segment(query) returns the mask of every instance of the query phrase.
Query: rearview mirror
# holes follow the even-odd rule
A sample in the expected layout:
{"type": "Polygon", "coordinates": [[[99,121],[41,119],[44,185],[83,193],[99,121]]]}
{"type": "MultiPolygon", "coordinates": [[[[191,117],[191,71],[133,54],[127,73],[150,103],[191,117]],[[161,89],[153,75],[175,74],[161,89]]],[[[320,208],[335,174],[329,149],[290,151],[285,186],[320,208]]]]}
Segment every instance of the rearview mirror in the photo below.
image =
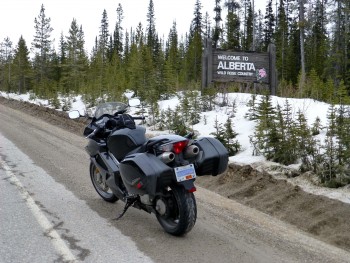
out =
{"type": "Polygon", "coordinates": [[[80,117],[80,114],[78,110],[72,110],[74,111],[70,111],[68,114],[70,119],[76,119],[80,117]]]}
{"type": "Polygon", "coordinates": [[[134,99],[130,99],[129,102],[129,106],[134,107],[140,105],[140,103],[141,103],[139,99],[135,98],[134,99]]]}

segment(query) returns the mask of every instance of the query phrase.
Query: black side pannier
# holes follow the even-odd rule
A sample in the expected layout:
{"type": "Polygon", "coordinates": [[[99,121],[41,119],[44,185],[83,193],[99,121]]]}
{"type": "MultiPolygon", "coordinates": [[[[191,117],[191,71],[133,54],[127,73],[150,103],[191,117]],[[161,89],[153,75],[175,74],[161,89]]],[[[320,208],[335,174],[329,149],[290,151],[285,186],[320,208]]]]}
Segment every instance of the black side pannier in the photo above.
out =
{"type": "Polygon", "coordinates": [[[229,155],[227,150],[220,141],[214,138],[210,137],[204,137],[196,140],[194,144],[198,146],[200,151],[195,163],[196,173],[198,176],[207,175],[211,175],[215,176],[222,173],[227,169],[228,163],[228,159],[229,155]]]}

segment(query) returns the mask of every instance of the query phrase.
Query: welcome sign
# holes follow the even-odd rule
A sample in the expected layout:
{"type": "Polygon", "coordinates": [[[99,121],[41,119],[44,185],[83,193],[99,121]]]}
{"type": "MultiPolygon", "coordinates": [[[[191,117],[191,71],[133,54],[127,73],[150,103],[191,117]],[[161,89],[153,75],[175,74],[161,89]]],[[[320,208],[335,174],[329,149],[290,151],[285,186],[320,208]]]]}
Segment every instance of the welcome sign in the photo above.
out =
{"type": "Polygon", "coordinates": [[[262,86],[268,86],[272,95],[276,95],[277,82],[276,63],[276,48],[274,44],[269,44],[267,52],[263,53],[255,52],[239,52],[224,50],[214,49],[212,45],[212,41],[209,37],[204,40],[204,50],[202,58],[202,88],[208,87],[214,83],[236,82],[247,83],[255,83],[266,84],[262,86]]]}
{"type": "Polygon", "coordinates": [[[229,81],[248,82],[252,82],[269,83],[269,73],[270,69],[269,64],[269,57],[268,53],[251,53],[237,52],[217,51],[213,51],[212,81],[229,81]]]}

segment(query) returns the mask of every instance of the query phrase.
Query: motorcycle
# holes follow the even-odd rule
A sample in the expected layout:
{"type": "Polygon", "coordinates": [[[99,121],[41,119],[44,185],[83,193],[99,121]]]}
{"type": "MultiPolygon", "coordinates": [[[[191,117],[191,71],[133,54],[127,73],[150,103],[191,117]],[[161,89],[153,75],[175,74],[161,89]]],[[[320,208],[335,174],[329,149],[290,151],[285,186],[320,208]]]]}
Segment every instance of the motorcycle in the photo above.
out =
{"type": "MultiPolygon", "coordinates": [[[[90,117],[91,121],[84,130],[84,136],[89,139],[85,149],[90,157],[90,177],[93,185],[98,194],[107,202],[115,202],[120,200],[126,203],[124,209],[117,219],[121,218],[130,207],[134,207],[156,215],[157,220],[166,232],[172,235],[179,236],[186,234],[194,227],[197,216],[197,208],[194,193],[196,189],[194,182],[197,176],[208,175],[215,176],[227,170],[228,160],[228,151],[217,139],[209,137],[194,139],[194,134],[190,132],[187,136],[171,135],[162,135],[146,139],[146,129],[140,125],[136,125],[135,120],[144,120],[144,117],[132,116],[126,113],[130,106],[138,106],[141,102],[137,99],[130,99],[128,104],[117,102],[109,102],[101,104],[96,108],[94,116],[90,117]]],[[[79,111],[71,111],[68,116],[73,119],[80,117],[79,111]]]]}

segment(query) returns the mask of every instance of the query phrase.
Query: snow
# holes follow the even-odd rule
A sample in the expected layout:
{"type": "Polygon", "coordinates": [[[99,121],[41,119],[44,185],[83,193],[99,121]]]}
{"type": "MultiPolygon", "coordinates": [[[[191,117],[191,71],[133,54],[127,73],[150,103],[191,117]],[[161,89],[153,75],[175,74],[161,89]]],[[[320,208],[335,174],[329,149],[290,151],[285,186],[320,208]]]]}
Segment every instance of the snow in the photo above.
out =
{"type": "MultiPolygon", "coordinates": [[[[248,120],[245,116],[248,110],[247,104],[252,95],[245,93],[230,93],[228,96],[228,106],[222,107],[216,106],[214,110],[201,113],[201,122],[192,127],[198,133],[200,137],[209,136],[214,136],[210,134],[215,131],[214,125],[216,120],[223,124],[226,122],[227,118],[232,116],[233,106],[234,102],[236,106],[236,111],[232,120],[234,131],[238,133],[236,138],[241,145],[242,149],[238,154],[229,158],[230,162],[242,164],[248,164],[258,169],[268,171],[272,174],[274,174],[272,167],[279,166],[287,171],[290,171],[298,168],[298,164],[291,165],[287,167],[275,163],[269,162],[262,156],[252,156],[253,149],[250,143],[249,136],[253,135],[256,122],[248,120]]],[[[272,102],[275,107],[278,103],[283,108],[287,99],[291,107],[295,118],[299,109],[306,117],[310,126],[311,126],[319,116],[322,127],[327,126],[327,113],[330,105],[326,103],[317,101],[310,99],[303,99],[285,98],[272,96],[272,102]]],[[[315,194],[322,195],[348,203],[350,203],[350,187],[346,186],[342,188],[332,189],[316,186],[309,181],[312,180],[305,175],[292,178],[288,178],[284,175],[282,177],[293,184],[297,184],[305,191],[315,194]]],[[[33,103],[44,106],[49,106],[48,100],[35,99],[29,94],[16,95],[16,94],[0,92],[0,96],[33,103]]],[[[71,109],[78,110],[82,113],[86,112],[86,107],[82,100],[82,95],[71,97],[72,105],[71,109]]],[[[159,101],[159,110],[166,110],[169,106],[172,110],[179,104],[179,100],[176,96],[168,100],[159,101]]],[[[147,132],[153,134],[166,134],[168,131],[156,131],[152,129],[154,127],[147,127],[147,132]]],[[[318,137],[322,144],[324,141],[326,132],[324,129],[318,137]]],[[[219,95],[217,99],[219,103],[223,98],[219,95]]],[[[274,177],[281,177],[281,174],[276,173],[274,177]]],[[[257,95],[257,102],[262,97],[257,95]]],[[[131,109],[131,113],[137,109],[131,109]]]]}

